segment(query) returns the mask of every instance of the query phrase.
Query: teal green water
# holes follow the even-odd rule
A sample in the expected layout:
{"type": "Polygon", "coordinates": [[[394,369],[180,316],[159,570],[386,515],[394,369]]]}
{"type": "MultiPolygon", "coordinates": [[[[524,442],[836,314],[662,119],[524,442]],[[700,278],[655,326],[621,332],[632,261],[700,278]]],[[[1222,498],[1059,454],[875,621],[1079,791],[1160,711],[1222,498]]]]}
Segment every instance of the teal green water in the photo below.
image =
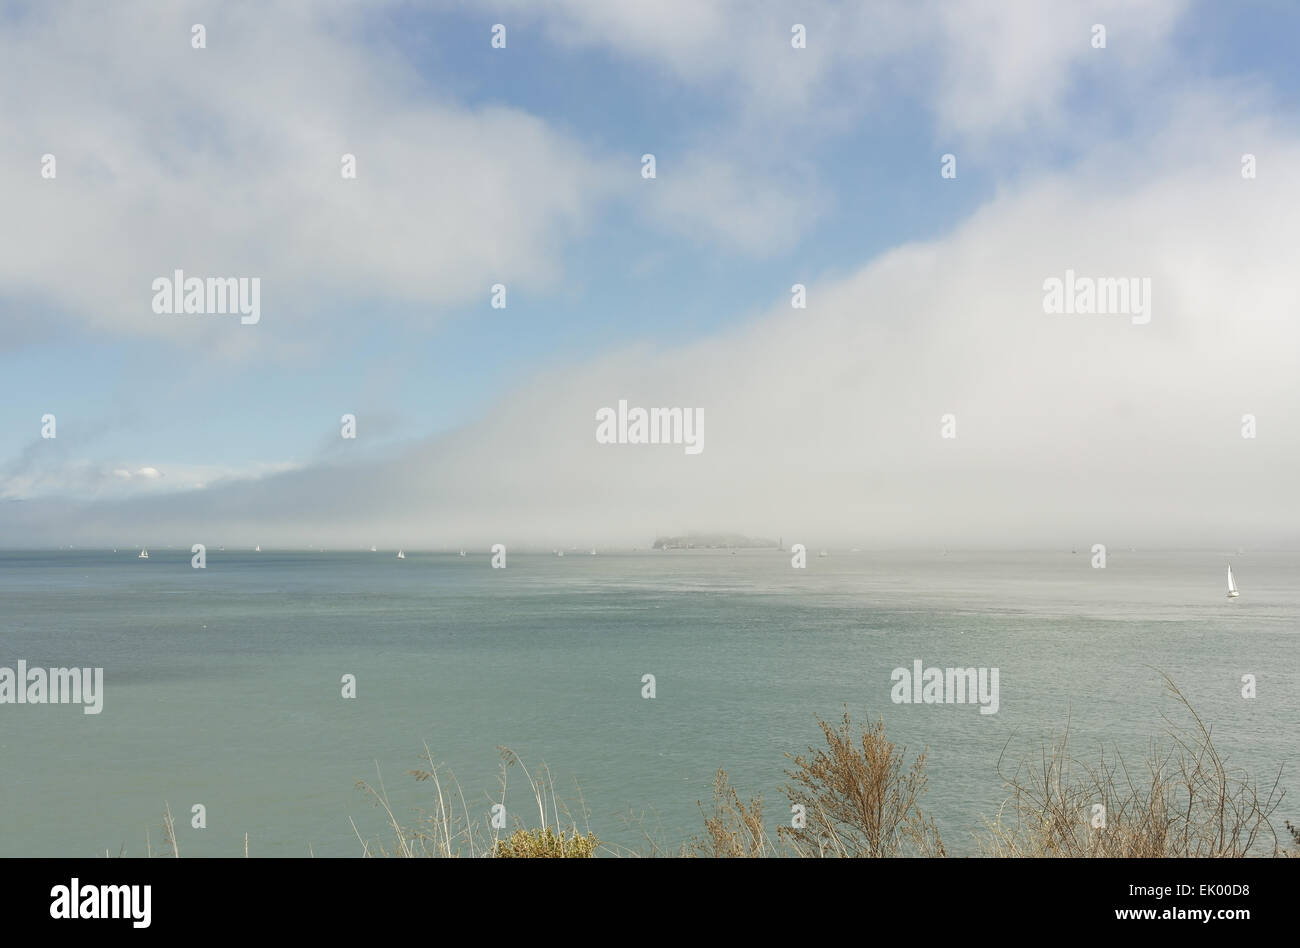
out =
{"type": "MultiPolygon", "coordinates": [[[[0,666],[104,666],[105,710],[93,717],[72,706],[0,705],[0,856],[144,854],[146,830],[158,848],[164,800],[177,817],[182,855],[240,855],[246,831],[254,856],[355,856],[361,849],[349,819],[369,838],[383,837],[383,819],[354,786],[379,769],[401,820],[431,805],[430,788],[407,777],[428,744],[483,820],[498,789],[498,745],[512,747],[529,765],[548,763],[560,794],[575,809],[585,800],[590,827],[605,841],[636,848],[646,832],[673,849],[702,826],[698,810],[720,765],[744,793],[762,793],[773,821],[781,819],[784,757],[819,739],[813,715],[882,715],[893,740],[929,752],[929,806],[952,852],[971,852],[970,834],[1003,798],[995,764],[1005,745],[1028,750],[1069,720],[1077,752],[1103,741],[1137,753],[1162,730],[1161,712],[1175,712],[1156,670],[1172,675],[1208,723],[1229,761],[1265,778],[1285,762],[1283,815],[1300,821],[1296,752],[1300,723],[1300,554],[1233,556],[1242,598],[1224,597],[1224,555],[1111,553],[1106,570],[1091,569],[1088,554],[832,554],[796,571],[779,551],[510,555],[507,570],[491,570],[488,556],[420,553],[209,552],[207,570],[190,569],[190,553],[154,549],[146,562],[125,551],[0,553],[0,666]],[[975,705],[894,705],[889,672],[916,659],[929,665],[999,667],[1000,711],[982,716],[975,705]],[[1239,679],[1248,672],[1258,678],[1258,698],[1244,700],[1239,679]],[[188,826],[193,803],[207,807],[207,829],[188,826]],[[357,675],[358,697],[341,698],[342,675],[357,675]],[[656,675],[657,697],[642,699],[642,674],[656,675]]],[[[514,773],[507,805],[527,819],[520,774],[514,773]]]]}

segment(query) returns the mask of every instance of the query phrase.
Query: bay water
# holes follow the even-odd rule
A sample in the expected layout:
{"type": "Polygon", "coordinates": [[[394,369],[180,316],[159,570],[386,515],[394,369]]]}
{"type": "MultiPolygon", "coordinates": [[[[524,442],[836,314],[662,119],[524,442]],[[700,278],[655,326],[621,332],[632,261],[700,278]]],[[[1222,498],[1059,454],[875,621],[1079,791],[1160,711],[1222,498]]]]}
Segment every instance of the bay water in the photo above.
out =
{"type": "MultiPolygon", "coordinates": [[[[725,767],[744,798],[761,792],[771,825],[790,819],[781,791],[790,755],[822,742],[815,716],[834,721],[846,706],[859,723],[882,715],[890,739],[927,754],[926,810],[934,816],[950,853],[973,854],[973,834],[1006,796],[996,768],[1033,751],[1069,723],[1073,752],[1086,759],[1102,744],[1134,761],[1174,723],[1191,724],[1162,686],[1162,671],[1179,684],[1230,762],[1268,784],[1283,766],[1281,817],[1300,823],[1296,754],[1300,724],[1300,553],[1110,552],[1105,569],[1091,568],[1091,553],[831,552],[796,570],[783,551],[571,551],[565,556],[510,551],[507,569],[491,569],[488,552],[355,552],[207,550],[207,569],[192,569],[188,550],[150,551],[0,551],[0,667],[104,667],[103,713],[87,716],[79,706],[0,704],[0,856],[145,855],[146,839],[159,851],[164,803],[175,814],[182,856],[241,856],[246,832],[251,856],[357,856],[365,839],[392,839],[357,781],[383,782],[399,821],[433,808],[432,787],[409,776],[427,748],[454,773],[476,818],[485,823],[499,794],[500,746],[510,747],[535,774],[543,762],[578,822],[611,846],[646,851],[648,837],[670,852],[701,829],[715,771],[725,767]],[[998,713],[981,715],[978,704],[894,704],[891,671],[923,665],[999,669],[998,713]],[[1243,595],[1231,602],[1224,593],[1229,558],[1243,595]],[[195,803],[206,808],[206,829],[190,826],[195,803]],[[342,697],[344,675],[356,676],[356,698],[342,697]],[[1244,674],[1258,681],[1254,699],[1242,697],[1244,674]],[[643,697],[644,675],[654,675],[655,697],[643,697]]],[[[509,774],[508,815],[537,821],[518,768],[509,774]]]]}

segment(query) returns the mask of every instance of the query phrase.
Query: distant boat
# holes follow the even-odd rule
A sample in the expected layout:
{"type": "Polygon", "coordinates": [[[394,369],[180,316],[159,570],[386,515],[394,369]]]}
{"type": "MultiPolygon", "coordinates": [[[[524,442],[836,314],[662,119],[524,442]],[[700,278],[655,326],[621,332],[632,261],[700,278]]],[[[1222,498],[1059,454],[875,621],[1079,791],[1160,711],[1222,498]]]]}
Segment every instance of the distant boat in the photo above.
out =
{"type": "Polygon", "coordinates": [[[405,555],[403,550],[399,550],[396,558],[401,559],[405,559],[405,555]]]}
{"type": "Polygon", "coordinates": [[[565,556],[564,555],[564,551],[560,550],[556,550],[556,556],[561,557],[565,556]]]}
{"type": "Polygon", "coordinates": [[[819,557],[826,557],[828,556],[827,551],[823,550],[819,552],[819,557]]]}
{"type": "Polygon", "coordinates": [[[255,548],[254,552],[261,552],[261,548],[259,544],[255,546],[255,548]]]}
{"type": "Polygon", "coordinates": [[[143,559],[149,559],[149,554],[147,549],[142,549],[138,555],[138,558],[143,559]]]}
{"type": "Polygon", "coordinates": [[[1227,571],[1227,598],[1236,598],[1240,595],[1234,580],[1230,564],[1228,564],[1227,571]]]}
{"type": "Polygon", "coordinates": [[[595,548],[592,548],[590,555],[595,556],[597,555],[597,552],[595,548]]]}
{"type": "Polygon", "coordinates": [[[376,548],[373,544],[370,548],[370,552],[377,552],[376,548]]]}
{"type": "Polygon", "coordinates": [[[468,554],[462,549],[461,549],[458,554],[460,557],[464,557],[468,554]]]}

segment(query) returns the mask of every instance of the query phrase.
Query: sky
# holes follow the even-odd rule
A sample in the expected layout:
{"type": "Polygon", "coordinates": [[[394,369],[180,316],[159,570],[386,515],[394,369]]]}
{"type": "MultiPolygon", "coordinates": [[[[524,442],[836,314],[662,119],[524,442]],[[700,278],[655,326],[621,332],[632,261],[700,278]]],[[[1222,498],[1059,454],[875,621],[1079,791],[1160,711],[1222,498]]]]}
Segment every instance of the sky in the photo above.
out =
{"type": "Polygon", "coordinates": [[[1300,9],[1283,2],[758,3],[723,0],[448,3],[21,3],[0,4],[0,547],[130,545],[646,546],[656,535],[719,531],[866,547],[1068,547],[1298,548],[1300,389],[1296,275],[1300,254],[1300,72],[1294,52],[1300,9]],[[180,269],[188,276],[258,278],[261,317],[155,313],[153,281],[180,269]],[[597,412],[620,403],[701,413],[704,445],[598,443],[597,412]],[[1044,312],[1045,282],[1067,274],[1149,285],[1149,315],[1044,312]]]}

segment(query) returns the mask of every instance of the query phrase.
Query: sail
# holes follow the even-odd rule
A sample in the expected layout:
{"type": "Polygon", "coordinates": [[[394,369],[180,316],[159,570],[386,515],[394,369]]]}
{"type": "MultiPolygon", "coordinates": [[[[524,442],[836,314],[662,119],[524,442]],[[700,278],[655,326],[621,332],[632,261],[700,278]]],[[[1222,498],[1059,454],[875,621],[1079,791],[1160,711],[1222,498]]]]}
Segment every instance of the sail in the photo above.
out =
{"type": "Polygon", "coordinates": [[[1230,564],[1227,569],[1227,588],[1229,593],[1237,592],[1237,591],[1230,564]]]}

